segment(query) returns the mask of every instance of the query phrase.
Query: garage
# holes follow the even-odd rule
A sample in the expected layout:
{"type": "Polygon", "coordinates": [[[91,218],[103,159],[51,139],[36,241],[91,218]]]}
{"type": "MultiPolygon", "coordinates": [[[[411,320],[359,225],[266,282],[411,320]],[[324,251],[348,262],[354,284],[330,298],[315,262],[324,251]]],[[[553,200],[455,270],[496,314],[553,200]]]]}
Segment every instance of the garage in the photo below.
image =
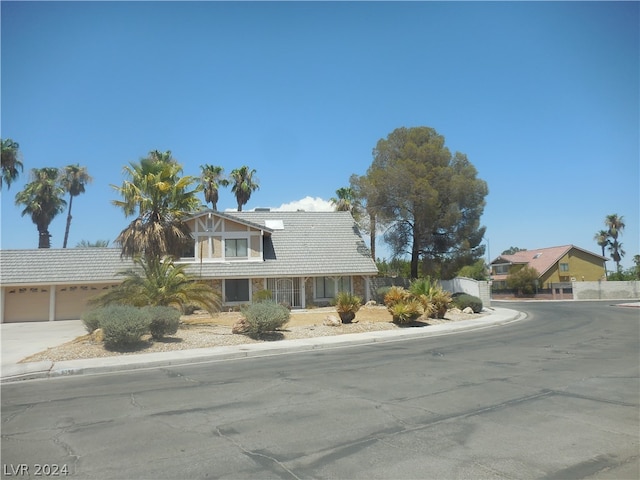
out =
{"type": "Polygon", "coordinates": [[[4,288],[4,322],[17,322],[40,321],[49,320],[50,288],[46,286],[34,287],[12,287],[4,288]]]}

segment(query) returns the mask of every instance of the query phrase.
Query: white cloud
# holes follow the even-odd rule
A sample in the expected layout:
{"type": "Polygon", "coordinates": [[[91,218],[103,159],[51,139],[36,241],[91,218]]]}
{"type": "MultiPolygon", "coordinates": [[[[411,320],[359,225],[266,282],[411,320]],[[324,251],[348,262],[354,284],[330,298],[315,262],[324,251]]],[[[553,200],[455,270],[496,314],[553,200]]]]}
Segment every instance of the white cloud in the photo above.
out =
{"type": "Polygon", "coordinates": [[[331,202],[318,197],[307,196],[305,198],[287,203],[285,203],[280,206],[275,208],[271,208],[272,211],[295,211],[300,210],[318,212],[335,211],[335,206],[331,202]]]}

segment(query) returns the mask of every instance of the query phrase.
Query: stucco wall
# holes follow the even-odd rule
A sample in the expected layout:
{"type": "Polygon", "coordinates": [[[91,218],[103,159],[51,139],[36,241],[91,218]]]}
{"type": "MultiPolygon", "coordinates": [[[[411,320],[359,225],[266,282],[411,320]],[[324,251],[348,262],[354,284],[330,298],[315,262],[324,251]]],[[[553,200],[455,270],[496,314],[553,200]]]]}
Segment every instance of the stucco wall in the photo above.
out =
{"type": "Polygon", "coordinates": [[[484,307],[490,307],[491,305],[490,285],[488,281],[479,281],[463,277],[457,277],[451,280],[444,280],[440,282],[442,288],[452,293],[463,292],[477,297],[481,299],[484,307]]]}
{"type": "Polygon", "coordinates": [[[613,300],[636,300],[640,299],[640,281],[593,281],[589,282],[572,282],[573,296],[573,300],[592,300],[596,299],[613,300]]]}

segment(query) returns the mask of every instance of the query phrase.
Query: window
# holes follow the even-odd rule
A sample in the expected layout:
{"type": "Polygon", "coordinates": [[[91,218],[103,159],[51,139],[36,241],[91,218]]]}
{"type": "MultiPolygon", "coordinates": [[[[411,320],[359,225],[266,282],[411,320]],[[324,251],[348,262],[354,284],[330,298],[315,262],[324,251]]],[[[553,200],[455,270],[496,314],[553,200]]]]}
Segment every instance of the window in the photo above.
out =
{"type": "Polygon", "coordinates": [[[225,257],[248,257],[248,243],[247,239],[225,239],[225,257]]]}
{"type": "Polygon", "coordinates": [[[339,278],[336,286],[336,279],[331,277],[320,277],[316,279],[315,298],[334,298],[338,292],[342,291],[351,292],[351,281],[350,277],[343,277],[339,278]]]}
{"type": "Polygon", "coordinates": [[[569,264],[567,263],[561,263],[560,262],[559,267],[560,272],[569,272],[569,264]]]}
{"type": "Polygon", "coordinates": [[[227,279],[224,284],[225,290],[225,303],[230,302],[249,302],[249,279],[227,279]]]}
{"type": "Polygon", "coordinates": [[[495,274],[508,274],[509,269],[509,265],[508,265],[502,264],[504,265],[494,265],[494,268],[495,274]]]}
{"type": "Polygon", "coordinates": [[[331,298],[335,297],[334,288],[334,284],[333,280],[327,277],[316,278],[316,289],[315,294],[316,298],[331,298]]]}

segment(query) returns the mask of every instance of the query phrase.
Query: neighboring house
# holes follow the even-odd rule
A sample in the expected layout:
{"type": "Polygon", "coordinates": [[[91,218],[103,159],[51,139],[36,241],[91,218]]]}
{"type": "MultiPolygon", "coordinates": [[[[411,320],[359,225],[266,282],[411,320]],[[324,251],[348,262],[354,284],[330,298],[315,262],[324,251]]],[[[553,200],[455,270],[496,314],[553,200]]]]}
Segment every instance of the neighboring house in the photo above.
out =
{"type": "MultiPolygon", "coordinates": [[[[369,300],[369,279],[377,274],[377,268],[351,214],[347,212],[272,212],[267,210],[227,213],[206,210],[188,219],[194,241],[188,252],[176,262],[188,264],[187,272],[199,279],[210,282],[221,293],[224,305],[230,307],[250,302],[258,290],[270,290],[275,301],[287,303],[294,308],[328,304],[339,291],[349,291],[369,300]]],[[[119,283],[122,278],[116,273],[133,266],[132,260],[120,258],[120,250],[111,248],[8,250],[0,252],[0,320],[4,322],[77,319],[85,309],[89,298],[119,283]]]]}
{"type": "Polygon", "coordinates": [[[539,288],[545,289],[552,288],[553,284],[569,283],[575,281],[593,281],[605,279],[605,263],[607,258],[572,245],[521,251],[511,255],[501,255],[491,262],[491,276],[494,289],[506,288],[506,281],[508,276],[514,273],[524,266],[532,267],[539,273],[538,282],[539,288]]]}

